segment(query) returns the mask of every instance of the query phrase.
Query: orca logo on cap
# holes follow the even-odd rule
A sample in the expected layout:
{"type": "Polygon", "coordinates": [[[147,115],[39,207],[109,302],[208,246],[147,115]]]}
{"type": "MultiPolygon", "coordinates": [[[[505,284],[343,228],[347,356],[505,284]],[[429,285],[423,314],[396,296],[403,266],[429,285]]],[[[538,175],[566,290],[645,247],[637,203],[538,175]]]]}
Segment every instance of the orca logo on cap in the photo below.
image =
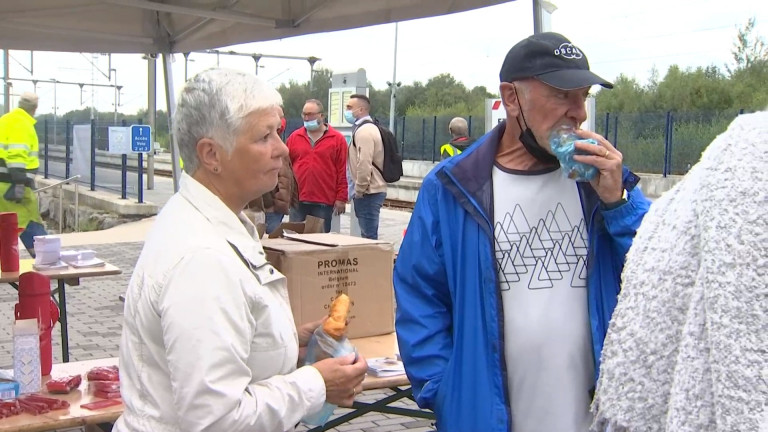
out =
{"type": "Polygon", "coordinates": [[[570,43],[562,43],[558,48],[553,51],[556,56],[561,56],[567,59],[580,59],[584,56],[577,47],[570,43]]]}

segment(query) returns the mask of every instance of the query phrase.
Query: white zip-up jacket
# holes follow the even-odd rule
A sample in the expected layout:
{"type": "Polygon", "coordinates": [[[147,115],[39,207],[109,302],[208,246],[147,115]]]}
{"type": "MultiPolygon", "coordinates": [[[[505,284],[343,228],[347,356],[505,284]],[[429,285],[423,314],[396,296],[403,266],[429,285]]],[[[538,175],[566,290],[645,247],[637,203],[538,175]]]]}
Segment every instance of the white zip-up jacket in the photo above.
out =
{"type": "Polygon", "coordinates": [[[118,432],[213,431],[223,432],[292,430],[302,417],[319,410],[325,399],[325,383],[316,368],[308,366],[297,369],[298,338],[288,299],[286,279],[268,263],[254,226],[242,214],[236,215],[216,196],[190,176],[183,174],[179,192],[164,206],[147,238],[131,279],[126,298],[120,356],[121,395],[126,408],[113,429],[118,432]],[[235,247],[249,265],[238,257],[235,247]]]}

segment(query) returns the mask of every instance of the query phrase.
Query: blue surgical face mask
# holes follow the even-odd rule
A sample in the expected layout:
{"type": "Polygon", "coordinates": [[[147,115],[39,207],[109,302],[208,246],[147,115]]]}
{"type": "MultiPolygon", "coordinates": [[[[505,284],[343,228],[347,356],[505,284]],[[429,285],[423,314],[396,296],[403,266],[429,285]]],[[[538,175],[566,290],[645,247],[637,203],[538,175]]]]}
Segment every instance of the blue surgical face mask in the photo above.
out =
{"type": "Polygon", "coordinates": [[[344,117],[347,122],[351,124],[354,124],[356,120],[351,110],[345,110],[344,113],[344,117]]]}
{"type": "Polygon", "coordinates": [[[304,125],[307,130],[310,131],[314,131],[320,128],[320,125],[317,119],[312,119],[314,120],[304,121],[304,125]]]}

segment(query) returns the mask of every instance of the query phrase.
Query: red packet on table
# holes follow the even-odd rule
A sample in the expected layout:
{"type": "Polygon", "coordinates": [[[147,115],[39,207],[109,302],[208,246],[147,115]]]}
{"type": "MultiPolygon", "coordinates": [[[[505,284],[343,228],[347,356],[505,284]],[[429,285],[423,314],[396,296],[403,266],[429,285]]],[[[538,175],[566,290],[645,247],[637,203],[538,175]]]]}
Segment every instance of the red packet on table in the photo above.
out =
{"type": "Polygon", "coordinates": [[[122,404],[122,401],[118,399],[105,399],[80,405],[81,408],[89,410],[97,410],[105,408],[122,404]]]}
{"type": "Polygon", "coordinates": [[[90,393],[97,397],[105,399],[115,399],[121,397],[120,390],[120,385],[119,381],[89,381],[89,389],[90,393]]]}
{"type": "Polygon", "coordinates": [[[119,370],[118,366],[104,366],[102,367],[95,367],[88,371],[87,376],[88,381],[119,381],[119,370]]]}
{"type": "Polygon", "coordinates": [[[82,375],[74,375],[72,376],[65,376],[51,379],[45,384],[46,388],[49,393],[65,394],[70,392],[72,390],[79,387],[82,381],[82,375]]]}
{"type": "Polygon", "coordinates": [[[17,399],[7,399],[5,400],[0,400],[0,415],[3,418],[20,414],[22,410],[17,399]]]}
{"type": "Polygon", "coordinates": [[[93,391],[97,391],[109,393],[120,392],[120,381],[89,381],[89,389],[93,391]]]}
{"type": "Polygon", "coordinates": [[[68,401],[56,398],[52,398],[37,394],[27,394],[19,397],[18,400],[22,407],[24,404],[37,406],[52,411],[62,409],[66,409],[70,407],[70,405],[68,401]]]}
{"type": "Polygon", "coordinates": [[[91,393],[96,397],[106,399],[116,399],[121,397],[121,394],[119,390],[115,392],[111,392],[96,390],[95,390],[91,393]]]}

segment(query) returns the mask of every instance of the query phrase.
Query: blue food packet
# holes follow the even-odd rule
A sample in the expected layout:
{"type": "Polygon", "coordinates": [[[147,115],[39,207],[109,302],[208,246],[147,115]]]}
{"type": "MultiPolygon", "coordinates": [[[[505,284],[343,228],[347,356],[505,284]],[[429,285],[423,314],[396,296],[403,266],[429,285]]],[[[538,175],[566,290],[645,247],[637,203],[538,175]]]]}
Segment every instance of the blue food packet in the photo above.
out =
{"type": "Polygon", "coordinates": [[[595,139],[587,139],[579,137],[571,127],[567,126],[560,126],[551,133],[549,139],[551,151],[558,158],[564,176],[576,181],[589,181],[594,179],[598,173],[598,169],[594,166],[578,162],[573,159],[573,156],[579,154],[588,154],[575,149],[575,142],[584,142],[595,145],[600,145],[595,139]]]}

